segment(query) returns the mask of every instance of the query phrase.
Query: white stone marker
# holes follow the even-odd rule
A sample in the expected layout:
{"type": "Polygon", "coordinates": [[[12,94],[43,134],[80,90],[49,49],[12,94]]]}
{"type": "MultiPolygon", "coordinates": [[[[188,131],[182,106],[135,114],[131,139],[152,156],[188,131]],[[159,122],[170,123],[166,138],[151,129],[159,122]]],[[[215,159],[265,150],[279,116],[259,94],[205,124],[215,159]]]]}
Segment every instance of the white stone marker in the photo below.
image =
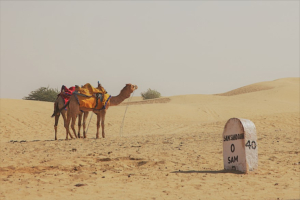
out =
{"type": "Polygon", "coordinates": [[[224,169],[234,169],[242,172],[247,173],[254,170],[258,167],[258,152],[257,141],[256,128],[253,122],[247,119],[231,118],[227,122],[224,128],[223,137],[223,151],[224,169]]]}

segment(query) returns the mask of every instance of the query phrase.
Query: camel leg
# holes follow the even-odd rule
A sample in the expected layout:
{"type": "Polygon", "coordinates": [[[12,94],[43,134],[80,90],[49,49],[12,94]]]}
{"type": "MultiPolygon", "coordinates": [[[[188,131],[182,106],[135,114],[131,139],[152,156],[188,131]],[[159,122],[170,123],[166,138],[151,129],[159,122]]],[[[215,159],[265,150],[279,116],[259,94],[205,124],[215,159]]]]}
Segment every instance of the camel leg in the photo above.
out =
{"type": "Polygon", "coordinates": [[[67,119],[63,122],[66,122],[64,124],[66,131],[66,140],[68,140],[68,139],[69,134],[72,140],[73,138],[73,137],[70,133],[69,127],[71,119],[71,117],[69,113],[68,114],[67,119]]]}
{"type": "Polygon", "coordinates": [[[101,113],[101,121],[102,133],[102,137],[105,138],[105,132],[104,131],[105,127],[104,122],[105,120],[106,110],[102,110],[101,113]]]}
{"type": "Polygon", "coordinates": [[[83,137],[86,138],[86,120],[89,114],[90,113],[86,111],[85,113],[84,111],[83,120],[83,137]]]}
{"type": "Polygon", "coordinates": [[[75,127],[76,118],[76,114],[75,116],[72,116],[72,119],[71,128],[74,134],[75,138],[77,138],[75,127]]]}
{"type": "Polygon", "coordinates": [[[78,116],[78,138],[81,138],[81,136],[80,132],[81,126],[82,114],[81,112],[78,116]]]}
{"type": "Polygon", "coordinates": [[[55,114],[55,123],[54,127],[55,131],[55,140],[57,140],[57,127],[60,115],[59,112],[56,116],[55,114]]]}
{"type": "Polygon", "coordinates": [[[99,134],[100,122],[100,117],[101,119],[100,114],[101,113],[97,113],[97,129],[96,138],[99,139],[99,134]]]}

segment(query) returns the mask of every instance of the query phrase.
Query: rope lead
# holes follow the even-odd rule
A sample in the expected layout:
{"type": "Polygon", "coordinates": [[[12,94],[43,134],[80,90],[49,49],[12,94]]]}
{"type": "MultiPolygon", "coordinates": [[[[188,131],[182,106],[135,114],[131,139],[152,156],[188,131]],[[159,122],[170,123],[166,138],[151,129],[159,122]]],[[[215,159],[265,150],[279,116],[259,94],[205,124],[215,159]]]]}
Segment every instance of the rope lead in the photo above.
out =
{"type": "Polygon", "coordinates": [[[88,124],[86,131],[86,135],[87,134],[90,123],[93,115],[93,111],[92,113],[88,124]]]}
{"type": "MultiPolygon", "coordinates": [[[[129,106],[129,104],[127,104],[123,118],[122,123],[120,129],[120,134],[119,132],[121,138],[123,135],[123,131],[124,121],[128,106],[129,106]]],[[[135,91],[133,91],[131,98],[128,99],[127,103],[129,103],[131,100],[135,91]]]]}

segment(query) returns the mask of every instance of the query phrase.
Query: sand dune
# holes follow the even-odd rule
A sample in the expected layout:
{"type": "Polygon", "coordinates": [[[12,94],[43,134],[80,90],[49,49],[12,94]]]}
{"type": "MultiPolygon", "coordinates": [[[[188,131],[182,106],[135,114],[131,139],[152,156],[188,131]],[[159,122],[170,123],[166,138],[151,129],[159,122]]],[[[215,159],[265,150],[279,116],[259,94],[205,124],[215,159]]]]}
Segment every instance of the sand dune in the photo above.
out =
{"type": "Polygon", "coordinates": [[[299,79],[297,78],[287,78],[283,79],[280,79],[272,81],[264,82],[253,84],[238,88],[228,92],[219,94],[217,95],[224,96],[229,96],[238,95],[246,93],[256,92],[265,90],[269,90],[277,88],[286,87],[291,87],[291,86],[295,87],[299,86],[299,79]]]}
{"type": "Polygon", "coordinates": [[[65,140],[65,132],[62,119],[60,119],[58,131],[58,141],[54,141],[54,119],[50,117],[53,111],[53,103],[45,102],[5,99],[0,99],[1,113],[0,151],[1,155],[0,176],[0,199],[129,199],[300,199],[300,177],[299,136],[300,121],[299,108],[300,78],[285,78],[272,81],[258,83],[242,87],[222,94],[206,95],[199,94],[174,96],[145,101],[138,97],[134,97],[131,102],[125,102],[118,106],[109,108],[106,119],[106,139],[95,139],[96,127],[96,115],[92,117],[86,139],[65,140]],[[233,117],[250,119],[256,125],[259,149],[259,165],[258,170],[245,174],[223,171],[222,133],[226,121],[233,117]],[[123,132],[119,130],[127,106],[128,111],[125,117],[123,132]]]}

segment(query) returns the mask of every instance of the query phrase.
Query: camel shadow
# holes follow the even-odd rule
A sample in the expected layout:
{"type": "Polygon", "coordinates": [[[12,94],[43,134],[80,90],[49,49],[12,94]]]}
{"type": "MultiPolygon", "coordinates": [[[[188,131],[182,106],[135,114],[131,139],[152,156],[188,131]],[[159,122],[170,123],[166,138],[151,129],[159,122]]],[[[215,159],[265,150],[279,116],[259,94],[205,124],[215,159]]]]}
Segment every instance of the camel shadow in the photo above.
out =
{"type": "Polygon", "coordinates": [[[32,141],[23,140],[17,141],[19,140],[10,140],[9,143],[25,143],[38,142],[47,141],[45,142],[58,141],[67,141],[64,139],[53,140],[55,139],[51,140],[30,140],[32,141]]]}
{"type": "Polygon", "coordinates": [[[211,170],[199,171],[191,170],[187,171],[183,171],[179,170],[180,171],[174,171],[170,173],[180,173],[184,174],[199,173],[199,174],[203,173],[218,174],[230,173],[237,174],[243,174],[245,173],[235,170],[228,170],[222,169],[224,170],[211,170]]]}

